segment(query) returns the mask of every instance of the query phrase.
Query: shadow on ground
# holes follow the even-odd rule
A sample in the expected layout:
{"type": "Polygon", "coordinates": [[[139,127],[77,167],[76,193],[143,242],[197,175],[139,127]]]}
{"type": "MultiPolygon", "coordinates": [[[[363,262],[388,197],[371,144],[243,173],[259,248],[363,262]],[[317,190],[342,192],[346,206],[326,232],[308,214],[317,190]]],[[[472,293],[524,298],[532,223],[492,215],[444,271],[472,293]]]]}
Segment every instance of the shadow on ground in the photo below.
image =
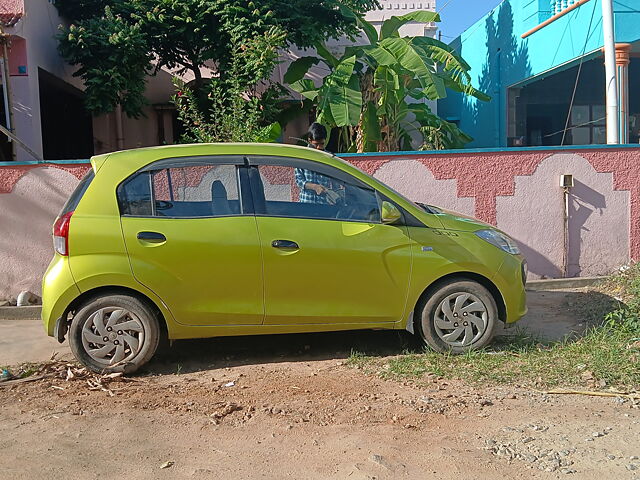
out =
{"type": "MultiPolygon", "coordinates": [[[[601,324],[605,316],[610,312],[625,305],[615,298],[597,291],[581,290],[563,290],[531,291],[527,292],[528,314],[517,323],[519,331],[525,330],[533,337],[537,337],[537,341],[552,342],[560,341],[566,338],[578,338],[589,328],[601,324]]],[[[506,330],[505,335],[513,335],[512,331],[506,330]]]]}
{"type": "MultiPolygon", "coordinates": [[[[260,364],[327,360],[346,361],[353,351],[378,357],[421,352],[421,348],[409,333],[404,331],[366,331],[357,331],[322,333],[229,337],[177,341],[162,354],[157,356],[147,367],[146,371],[159,374],[191,372],[208,369],[260,364]]],[[[497,338],[490,348],[503,351],[516,351],[529,344],[560,341],[564,339],[574,340],[580,337],[588,328],[599,324],[607,313],[622,305],[615,298],[598,292],[590,291],[544,291],[528,293],[529,312],[514,329],[497,329],[497,338]]]]}
{"type": "Polygon", "coordinates": [[[150,363],[146,370],[155,373],[186,373],[206,369],[273,363],[329,360],[344,361],[351,355],[352,351],[365,352],[370,355],[381,356],[396,355],[410,349],[416,349],[409,333],[402,331],[376,331],[365,330],[357,331],[299,334],[262,335],[175,341],[173,345],[150,363]]]}

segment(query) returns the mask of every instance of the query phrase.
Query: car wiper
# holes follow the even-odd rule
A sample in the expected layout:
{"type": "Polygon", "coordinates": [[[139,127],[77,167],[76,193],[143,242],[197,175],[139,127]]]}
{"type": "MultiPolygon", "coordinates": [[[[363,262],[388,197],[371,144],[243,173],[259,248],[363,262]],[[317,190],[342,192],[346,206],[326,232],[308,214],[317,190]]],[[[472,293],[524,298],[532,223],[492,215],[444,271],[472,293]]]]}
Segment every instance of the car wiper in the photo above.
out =
{"type": "Polygon", "coordinates": [[[433,214],[442,214],[443,212],[442,210],[437,207],[418,202],[415,203],[428,213],[433,214]]]}

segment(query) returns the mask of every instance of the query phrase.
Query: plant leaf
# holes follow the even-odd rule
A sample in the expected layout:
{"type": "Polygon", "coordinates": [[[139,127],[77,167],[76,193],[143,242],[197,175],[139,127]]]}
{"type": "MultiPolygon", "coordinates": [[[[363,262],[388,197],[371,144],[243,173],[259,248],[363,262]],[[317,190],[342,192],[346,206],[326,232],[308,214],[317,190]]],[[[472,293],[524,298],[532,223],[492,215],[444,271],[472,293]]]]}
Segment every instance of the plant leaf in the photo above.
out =
{"type": "Polygon", "coordinates": [[[377,142],[381,141],[381,137],[380,126],[377,113],[377,107],[373,101],[369,101],[366,106],[362,116],[362,126],[363,148],[363,152],[368,152],[377,151],[377,142]]]}
{"type": "Polygon", "coordinates": [[[380,47],[386,50],[397,59],[398,63],[404,68],[416,76],[421,85],[432,100],[446,97],[446,93],[444,80],[437,75],[425,62],[424,58],[420,56],[412,46],[409,39],[401,38],[388,38],[380,42],[380,47]]]}
{"type": "Polygon", "coordinates": [[[468,64],[453,48],[438,40],[428,37],[415,37],[411,40],[413,44],[422,48],[428,56],[440,64],[447,70],[454,68],[463,72],[468,72],[471,68],[468,64]]]}
{"type": "Polygon", "coordinates": [[[315,47],[318,54],[330,67],[336,67],[340,62],[326,47],[324,44],[319,43],[315,47]]]}
{"type": "Polygon", "coordinates": [[[266,143],[272,143],[277,141],[282,134],[282,126],[277,122],[275,122],[270,125],[266,127],[261,131],[259,136],[256,140],[257,142],[266,143]]]}
{"type": "Polygon", "coordinates": [[[381,47],[375,46],[363,46],[362,50],[376,61],[378,65],[387,66],[392,65],[397,62],[396,57],[387,50],[381,47]]]}
{"type": "Polygon", "coordinates": [[[473,85],[463,83],[457,80],[446,74],[439,74],[446,86],[448,88],[454,91],[466,94],[474,97],[480,100],[485,102],[490,101],[492,97],[481,91],[472,86],[473,85]]]}
{"type": "Polygon", "coordinates": [[[356,23],[357,27],[361,29],[365,33],[371,45],[378,41],[378,34],[376,28],[361,15],[356,13],[348,7],[339,2],[339,7],[341,14],[345,17],[350,19],[356,23]]]}
{"type": "Polygon", "coordinates": [[[304,78],[304,77],[312,66],[317,65],[320,61],[318,57],[304,56],[306,57],[301,57],[292,62],[284,75],[283,80],[285,83],[292,84],[304,78]]]}
{"type": "Polygon", "coordinates": [[[350,125],[357,125],[359,121],[362,108],[362,95],[360,91],[360,84],[357,76],[351,76],[346,85],[339,85],[332,87],[328,97],[329,101],[329,107],[336,126],[339,127],[350,125]]]}
{"type": "Polygon", "coordinates": [[[374,75],[374,84],[380,94],[379,109],[383,114],[388,114],[393,107],[397,102],[397,97],[396,92],[400,89],[399,78],[396,72],[392,69],[385,66],[380,66],[376,71],[374,75]]]}
{"type": "Polygon", "coordinates": [[[318,106],[319,118],[328,123],[331,121],[333,126],[356,125],[359,119],[362,102],[362,95],[359,88],[359,81],[357,77],[353,75],[355,63],[355,55],[341,61],[334,69],[332,73],[325,78],[323,84],[318,93],[318,106]]]}
{"type": "Polygon", "coordinates": [[[319,89],[315,85],[311,79],[303,79],[293,83],[289,85],[295,91],[299,93],[309,100],[315,100],[319,93],[319,89]]]}
{"type": "Polygon", "coordinates": [[[438,13],[427,11],[415,11],[399,17],[393,16],[389,19],[383,22],[380,33],[380,40],[381,40],[391,37],[398,37],[400,28],[407,23],[412,22],[427,23],[440,21],[440,17],[438,13]]]}

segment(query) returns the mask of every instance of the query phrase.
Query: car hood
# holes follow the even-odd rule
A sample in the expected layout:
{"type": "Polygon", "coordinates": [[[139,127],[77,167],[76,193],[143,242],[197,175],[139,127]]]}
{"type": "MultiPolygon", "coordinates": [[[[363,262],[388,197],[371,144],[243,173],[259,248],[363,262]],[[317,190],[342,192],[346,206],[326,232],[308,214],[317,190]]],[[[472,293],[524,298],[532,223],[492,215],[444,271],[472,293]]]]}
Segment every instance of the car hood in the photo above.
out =
{"type": "Polygon", "coordinates": [[[429,205],[422,205],[423,208],[429,213],[435,214],[442,224],[442,227],[447,230],[466,231],[474,231],[496,227],[469,216],[456,212],[429,205]]]}

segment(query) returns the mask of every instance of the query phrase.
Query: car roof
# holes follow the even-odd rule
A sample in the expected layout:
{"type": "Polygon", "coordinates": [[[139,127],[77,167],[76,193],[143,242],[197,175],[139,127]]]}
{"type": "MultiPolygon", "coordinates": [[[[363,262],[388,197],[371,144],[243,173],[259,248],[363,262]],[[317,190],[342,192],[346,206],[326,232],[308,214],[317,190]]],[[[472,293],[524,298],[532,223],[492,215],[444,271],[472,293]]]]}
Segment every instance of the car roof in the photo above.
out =
{"type": "Polygon", "coordinates": [[[348,164],[334,155],[311,148],[287,144],[271,143],[211,143],[207,144],[186,144],[150,147],[119,151],[95,156],[90,159],[96,171],[103,165],[106,160],[120,162],[126,162],[129,169],[134,171],[158,160],[170,158],[221,155],[278,156],[300,158],[330,165],[341,167],[348,164]]]}

